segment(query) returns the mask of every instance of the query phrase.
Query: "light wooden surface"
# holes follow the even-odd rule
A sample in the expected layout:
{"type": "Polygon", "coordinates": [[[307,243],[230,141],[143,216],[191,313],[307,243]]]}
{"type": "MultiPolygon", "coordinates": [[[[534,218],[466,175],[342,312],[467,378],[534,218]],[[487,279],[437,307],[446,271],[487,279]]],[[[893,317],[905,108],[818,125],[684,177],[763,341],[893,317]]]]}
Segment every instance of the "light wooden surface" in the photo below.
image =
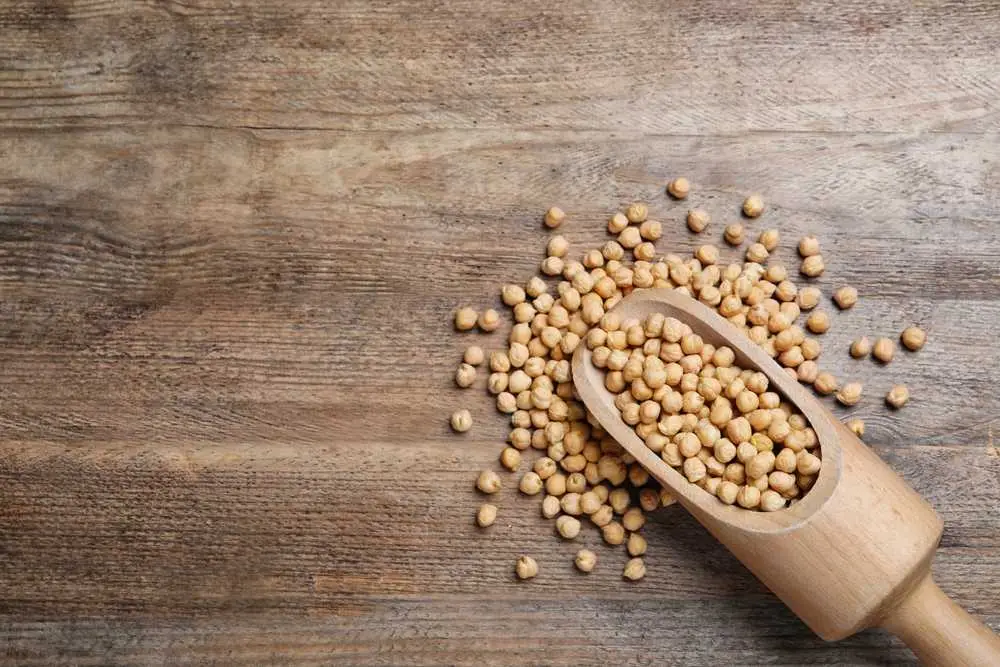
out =
{"type": "Polygon", "coordinates": [[[12,665],[352,664],[913,664],[909,651],[880,631],[827,645],[812,634],[682,511],[662,511],[647,525],[649,575],[636,585],[620,581],[624,553],[599,549],[599,569],[584,579],[570,567],[576,546],[556,541],[534,505],[503,491],[500,522],[484,536],[473,529],[475,471],[493,463],[505,428],[485,396],[452,387],[453,365],[470,337],[453,336],[448,317],[457,304],[495,305],[501,281],[533,275],[544,240],[539,213],[557,203],[572,215],[565,232],[579,250],[602,239],[601,223],[612,208],[643,197],[666,228],[661,250],[693,248],[679,207],[662,197],[662,180],[683,172],[694,182],[692,200],[725,222],[746,191],[761,191],[772,209],[752,230],[775,225],[787,241],[812,230],[828,250],[824,285],[855,284],[862,299],[852,312],[835,315],[823,359],[836,373],[865,380],[868,397],[852,413],[867,419],[867,441],[934,506],[946,522],[934,578],[960,605],[1000,628],[1000,396],[993,390],[1000,371],[1000,141],[999,4],[993,3],[598,3],[570,0],[542,10],[527,2],[12,2],[0,6],[0,587],[0,661],[12,665]],[[854,335],[894,334],[913,320],[929,328],[928,346],[882,369],[846,356],[854,335]],[[880,398],[894,381],[910,385],[912,403],[897,414],[885,411],[880,398]],[[528,586],[512,581],[513,561],[522,552],[538,559],[542,574],[528,586]],[[447,415],[459,405],[472,409],[477,426],[464,438],[447,432],[447,415]]]}

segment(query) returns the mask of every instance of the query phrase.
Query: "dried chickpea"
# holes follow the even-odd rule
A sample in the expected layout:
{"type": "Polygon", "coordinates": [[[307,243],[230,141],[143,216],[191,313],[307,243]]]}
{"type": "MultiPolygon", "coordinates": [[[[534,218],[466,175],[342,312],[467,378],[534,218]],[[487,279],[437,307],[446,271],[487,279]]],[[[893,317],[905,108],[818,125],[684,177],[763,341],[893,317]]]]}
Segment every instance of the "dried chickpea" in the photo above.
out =
{"type": "Polygon", "coordinates": [[[486,310],[478,316],[478,327],[485,332],[491,332],[497,329],[500,322],[499,313],[495,310],[491,308],[486,310]]]}
{"type": "Polygon", "coordinates": [[[777,229],[770,229],[761,232],[757,241],[766,248],[768,252],[772,252],[777,248],[779,241],[779,234],[777,229]]]}
{"type": "Polygon", "coordinates": [[[533,471],[529,471],[523,475],[519,483],[519,490],[526,495],[536,495],[542,491],[544,485],[539,475],[533,471]]]}
{"type": "Polygon", "coordinates": [[[552,229],[560,227],[565,220],[566,216],[563,210],[557,207],[551,207],[546,211],[544,218],[544,223],[547,227],[552,229]]]}
{"type": "Polygon", "coordinates": [[[830,319],[826,312],[821,310],[814,310],[806,320],[806,325],[809,330],[814,333],[821,334],[829,330],[830,326],[830,319]]]}
{"type": "Polygon", "coordinates": [[[858,297],[858,292],[854,287],[848,286],[843,286],[834,292],[833,299],[839,308],[843,310],[849,309],[856,304],[858,297]]]}
{"type": "Polygon", "coordinates": [[[875,342],[872,348],[872,356],[884,364],[888,364],[893,359],[894,353],[894,345],[893,341],[887,338],[878,338],[875,342]]]}
{"type": "Polygon", "coordinates": [[[495,472],[488,470],[483,470],[477,478],[476,487],[482,492],[488,494],[493,494],[498,492],[502,488],[502,483],[499,477],[495,472]]]}
{"type": "Polygon", "coordinates": [[[807,286],[799,289],[797,297],[797,303],[802,311],[806,311],[811,310],[819,304],[821,298],[821,294],[819,289],[813,286],[807,286]]]}
{"type": "Polygon", "coordinates": [[[562,497],[567,491],[567,477],[562,473],[557,472],[545,480],[545,490],[549,497],[562,497]]]}
{"type": "Polygon", "coordinates": [[[513,447],[506,447],[501,451],[500,460],[501,464],[505,468],[513,472],[519,468],[521,460],[521,455],[519,450],[513,447]]]}
{"type": "Polygon", "coordinates": [[[867,337],[863,336],[862,337],[852,342],[850,348],[850,354],[852,357],[857,359],[866,357],[871,352],[872,346],[870,341],[867,337]]]}
{"type": "Polygon", "coordinates": [[[902,333],[900,337],[902,344],[908,349],[912,351],[916,351],[922,348],[926,341],[926,334],[920,327],[912,326],[905,329],[902,333]]]}
{"type": "Polygon", "coordinates": [[[543,500],[541,510],[544,517],[551,519],[556,517],[560,513],[561,509],[560,503],[558,498],[548,494],[543,500]]]}
{"type": "Polygon", "coordinates": [[[765,247],[759,243],[754,243],[749,246],[746,252],[745,257],[748,262],[754,262],[759,263],[764,261],[768,258],[769,253],[765,247]]]}
{"type": "Polygon", "coordinates": [[[897,409],[906,404],[909,399],[909,389],[904,385],[894,385],[886,395],[885,400],[890,406],[897,409]]]}
{"type": "Polygon", "coordinates": [[[865,430],[865,424],[863,420],[859,419],[851,419],[845,424],[855,435],[859,437],[863,437],[865,430]]]}
{"type": "Polygon", "coordinates": [[[638,533],[634,532],[629,535],[626,543],[627,551],[630,556],[636,557],[641,556],[646,553],[648,545],[646,539],[638,533]]]}
{"type": "Polygon", "coordinates": [[[743,243],[744,239],[744,229],[742,224],[736,223],[728,224],[724,229],[724,239],[729,245],[737,246],[743,243]]]}
{"type": "Polygon", "coordinates": [[[629,220],[624,213],[618,212],[613,215],[609,220],[607,227],[608,232],[616,235],[629,226],[629,220]]]}
{"type": "Polygon", "coordinates": [[[656,241],[662,237],[662,225],[660,222],[652,220],[646,220],[639,226],[640,236],[648,241],[656,241]]]}
{"type": "Polygon", "coordinates": [[[837,391],[838,385],[839,383],[833,375],[827,372],[820,372],[817,376],[813,384],[815,390],[822,395],[828,395],[837,391]]]}
{"type": "Polygon", "coordinates": [[[539,568],[537,563],[533,558],[523,555],[516,560],[515,570],[517,577],[522,580],[525,580],[533,578],[537,576],[539,568]]]}
{"type": "Polygon", "coordinates": [[[642,558],[633,558],[626,562],[623,572],[623,577],[629,580],[634,581],[641,579],[646,575],[646,567],[642,558]]]}
{"type": "Polygon", "coordinates": [[[818,254],[814,254],[804,258],[800,266],[800,273],[809,277],[817,277],[822,274],[825,268],[822,256],[818,254]]]}
{"type": "Polygon", "coordinates": [[[582,549],[576,555],[574,561],[575,567],[582,572],[589,573],[596,567],[597,561],[597,556],[592,550],[582,549]]]}
{"type": "Polygon", "coordinates": [[[453,430],[457,432],[466,432],[472,427],[472,419],[471,414],[467,409],[462,409],[454,412],[451,416],[450,423],[453,430]]]}
{"type": "Polygon", "coordinates": [[[693,232],[700,233],[706,228],[710,221],[710,216],[706,211],[699,209],[693,209],[688,212],[686,220],[688,228],[693,232]]]}
{"type": "Polygon", "coordinates": [[[673,197],[677,199],[685,199],[688,195],[690,191],[690,184],[687,178],[683,177],[679,177],[670,181],[667,186],[667,192],[673,197]]]}
{"type": "Polygon", "coordinates": [[[569,244],[565,237],[561,235],[555,235],[549,239],[547,246],[547,256],[563,258],[568,252],[569,244]]]}
{"type": "Polygon", "coordinates": [[[477,512],[476,523],[481,527],[486,527],[490,526],[495,522],[498,510],[497,506],[490,504],[482,504],[477,512]]]}
{"type": "Polygon", "coordinates": [[[758,218],[763,212],[765,207],[762,197],[757,194],[753,194],[745,199],[742,206],[743,213],[750,218],[758,218]]]}
{"type": "Polygon", "coordinates": [[[798,253],[804,258],[811,256],[818,255],[820,251],[819,243],[815,236],[806,236],[801,238],[798,244],[798,253]]]}
{"type": "Polygon", "coordinates": [[[631,507],[622,515],[622,524],[625,529],[631,532],[639,531],[645,523],[646,518],[640,507],[631,507]]]}
{"type": "Polygon", "coordinates": [[[476,376],[476,369],[471,365],[467,363],[461,363],[456,372],[455,379],[457,386],[464,388],[470,387],[474,383],[476,376]]]}
{"type": "Polygon", "coordinates": [[[476,325],[478,318],[478,313],[473,309],[469,307],[462,307],[455,312],[454,317],[454,325],[457,330],[462,331],[467,331],[473,329],[476,325]]]}
{"type": "Polygon", "coordinates": [[[625,531],[621,524],[615,521],[611,521],[602,527],[602,536],[605,542],[610,545],[615,546],[622,544],[625,538],[625,531]]]}
{"type": "Polygon", "coordinates": [[[545,275],[552,276],[557,276],[561,274],[565,266],[563,259],[559,257],[550,257],[545,258],[540,265],[540,269],[545,275]]]}
{"type": "Polygon", "coordinates": [[[640,244],[633,249],[634,256],[637,260],[646,261],[650,261],[655,257],[656,253],[655,247],[652,243],[647,241],[640,244]]]}
{"type": "Polygon", "coordinates": [[[754,509],[760,505],[761,491],[757,488],[753,486],[749,486],[745,485],[740,488],[736,497],[736,503],[746,509],[754,509]]]}
{"type": "Polygon", "coordinates": [[[581,529],[581,524],[579,520],[574,517],[566,515],[561,515],[556,520],[556,528],[561,537],[568,540],[572,540],[578,536],[581,529]]]}
{"type": "Polygon", "coordinates": [[[505,305],[512,307],[525,301],[526,297],[524,288],[519,285],[513,284],[507,284],[502,287],[501,292],[501,298],[505,305]]]}
{"type": "Polygon", "coordinates": [[[837,400],[842,404],[846,406],[852,406],[856,404],[860,401],[862,394],[862,384],[857,382],[845,384],[843,387],[836,395],[837,400]]]}
{"type": "Polygon", "coordinates": [[[775,490],[769,489],[760,494],[760,509],[765,512],[770,512],[777,511],[784,508],[786,503],[785,499],[775,490]]]}
{"type": "Polygon", "coordinates": [[[713,265],[717,263],[719,258],[719,251],[717,247],[710,244],[699,246],[695,253],[695,257],[704,265],[713,265]]]}

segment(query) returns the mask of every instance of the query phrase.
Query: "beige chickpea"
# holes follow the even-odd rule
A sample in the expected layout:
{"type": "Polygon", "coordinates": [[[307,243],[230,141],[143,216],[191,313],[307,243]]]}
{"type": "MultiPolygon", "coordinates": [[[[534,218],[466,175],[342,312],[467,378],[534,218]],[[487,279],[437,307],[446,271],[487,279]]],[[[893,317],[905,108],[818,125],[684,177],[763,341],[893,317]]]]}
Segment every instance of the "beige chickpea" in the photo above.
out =
{"type": "Polygon", "coordinates": [[[556,518],[556,528],[561,537],[568,540],[574,539],[579,535],[581,528],[581,522],[573,516],[563,515],[556,518]]]}
{"type": "Polygon", "coordinates": [[[738,246],[743,243],[745,237],[743,224],[733,223],[725,226],[723,235],[724,239],[729,245],[738,246]]]}
{"type": "Polygon", "coordinates": [[[470,410],[462,409],[456,411],[451,415],[450,422],[452,429],[457,432],[466,432],[472,427],[472,419],[470,410]]]}
{"type": "Polygon", "coordinates": [[[769,252],[773,252],[777,248],[779,241],[779,234],[777,229],[771,229],[762,231],[757,241],[766,248],[769,252]]]}
{"type": "Polygon", "coordinates": [[[585,267],[589,269],[593,269],[604,266],[605,260],[603,255],[599,249],[591,249],[585,253],[582,261],[585,267]]]}
{"type": "Polygon", "coordinates": [[[629,219],[624,213],[619,212],[616,213],[609,219],[607,227],[608,232],[612,234],[618,234],[629,226],[629,219]]]}
{"type": "Polygon", "coordinates": [[[646,568],[643,559],[636,557],[627,561],[623,570],[623,577],[628,580],[635,581],[642,579],[646,573],[646,568]]]}
{"type": "Polygon", "coordinates": [[[693,209],[688,212],[686,220],[687,226],[693,232],[698,233],[703,232],[710,222],[710,215],[705,211],[701,209],[693,209]]]}
{"type": "Polygon", "coordinates": [[[885,399],[887,404],[896,409],[900,408],[908,402],[909,398],[909,389],[904,385],[894,385],[886,395],[885,399]]]}
{"type": "Polygon", "coordinates": [[[805,360],[796,368],[796,376],[799,382],[806,384],[813,384],[818,377],[819,371],[818,364],[812,360],[805,360]]]}
{"type": "Polygon", "coordinates": [[[561,508],[560,503],[558,498],[552,495],[548,495],[544,497],[541,508],[542,515],[546,518],[551,519],[559,515],[561,508]]]}
{"type": "Polygon", "coordinates": [[[638,533],[633,532],[629,536],[626,543],[627,551],[630,556],[636,557],[641,556],[646,553],[648,545],[646,539],[638,533]]]}
{"type": "Polygon", "coordinates": [[[850,346],[850,354],[852,357],[857,359],[866,357],[872,351],[872,345],[870,341],[867,337],[863,336],[862,337],[853,341],[850,346]]]}
{"type": "Polygon", "coordinates": [[[538,276],[532,276],[526,284],[524,288],[526,295],[535,298],[547,292],[547,285],[543,279],[538,276]]]}
{"type": "Polygon", "coordinates": [[[892,361],[895,347],[893,341],[887,338],[878,338],[872,347],[872,356],[883,364],[887,364],[892,361]]]}
{"type": "Polygon", "coordinates": [[[478,318],[478,313],[473,309],[469,307],[462,307],[455,312],[454,317],[454,325],[457,330],[462,331],[467,331],[473,329],[476,325],[478,318]]]}
{"type": "Polygon", "coordinates": [[[557,276],[561,274],[565,266],[564,260],[559,257],[554,257],[550,256],[545,258],[540,265],[540,269],[543,274],[550,276],[557,276]]]}
{"type": "Polygon", "coordinates": [[[495,472],[488,470],[483,470],[477,478],[476,487],[482,492],[488,494],[494,494],[501,490],[502,483],[499,477],[495,472]]]}
{"type": "Polygon", "coordinates": [[[547,256],[564,258],[568,251],[569,244],[565,237],[561,235],[555,235],[549,239],[547,246],[547,256]]]}
{"type": "Polygon", "coordinates": [[[820,458],[807,451],[799,451],[796,456],[796,466],[795,470],[802,475],[814,475],[818,473],[822,466],[822,462],[820,458]]]}
{"type": "Polygon", "coordinates": [[[476,369],[471,365],[467,363],[461,363],[456,371],[455,377],[455,381],[458,386],[464,388],[470,387],[474,383],[476,376],[476,369]]]}
{"type": "Polygon", "coordinates": [[[645,261],[650,261],[655,257],[656,253],[655,245],[649,241],[638,244],[633,250],[633,254],[636,260],[645,261]]]}
{"type": "Polygon", "coordinates": [[[754,509],[759,506],[761,497],[761,492],[757,487],[746,485],[740,488],[736,497],[736,503],[746,509],[754,509]]]}
{"type": "Polygon", "coordinates": [[[516,560],[515,570],[517,577],[522,580],[525,580],[533,578],[537,575],[539,570],[537,562],[533,558],[523,555],[516,560]]]}
{"type": "Polygon", "coordinates": [[[820,248],[818,239],[814,236],[806,236],[801,238],[798,244],[798,253],[804,258],[820,254],[820,248]]]}
{"type": "Polygon", "coordinates": [[[513,284],[507,284],[502,287],[501,292],[501,298],[505,305],[513,307],[520,303],[524,302],[526,298],[526,294],[524,288],[519,285],[513,284]]]}
{"type": "Polygon", "coordinates": [[[477,512],[476,523],[481,527],[487,527],[492,525],[496,519],[498,510],[497,506],[490,504],[482,504],[477,512]]]}
{"type": "Polygon", "coordinates": [[[843,386],[836,396],[837,400],[842,404],[846,406],[852,406],[858,403],[861,399],[863,387],[861,383],[853,382],[843,386]]]}
{"type": "Polygon", "coordinates": [[[662,225],[660,222],[652,220],[646,220],[639,226],[640,236],[648,241],[656,241],[662,237],[662,225]]]}
{"type": "Polygon", "coordinates": [[[480,366],[485,360],[485,354],[482,348],[474,345],[466,348],[463,355],[463,359],[464,363],[474,366],[480,366]]]}
{"type": "Polygon", "coordinates": [[[769,253],[763,245],[759,243],[753,243],[748,248],[746,252],[745,257],[748,262],[754,262],[758,263],[763,262],[768,258],[769,253]]]}
{"type": "Polygon", "coordinates": [[[519,450],[513,447],[505,447],[502,451],[500,457],[500,461],[504,468],[513,472],[519,468],[521,461],[521,455],[519,450]]]}
{"type": "Polygon", "coordinates": [[[716,489],[716,495],[720,501],[727,505],[731,505],[735,503],[740,487],[731,481],[727,480],[722,480],[716,489]]]}
{"type": "Polygon", "coordinates": [[[621,260],[624,256],[624,247],[616,241],[607,241],[602,247],[602,254],[606,260],[611,261],[621,260]]]}
{"type": "Polygon", "coordinates": [[[612,522],[614,517],[614,512],[611,505],[603,504],[600,509],[589,517],[591,521],[596,527],[603,528],[612,522]]]}
{"type": "Polygon", "coordinates": [[[800,266],[800,272],[804,275],[810,277],[817,277],[821,275],[825,269],[825,267],[822,256],[818,254],[815,254],[804,258],[800,266]]]}
{"type": "Polygon", "coordinates": [[[719,259],[719,251],[717,247],[710,244],[700,246],[696,251],[694,256],[704,265],[713,265],[717,263],[719,259]]]}
{"type": "Polygon", "coordinates": [[[912,326],[905,329],[902,333],[900,337],[902,344],[908,349],[912,351],[916,351],[922,348],[926,341],[926,334],[920,327],[912,326]]]}
{"type": "Polygon", "coordinates": [[[761,493],[759,505],[761,511],[768,512],[777,511],[784,508],[786,503],[785,499],[775,490],[768,489],[761,493]]]}
{"type": "Polygon", "coordinates": [[[591,572],[596,567],[597,561],[597,556],[593,551],[586,549],[581,549],[576,555],[574,559],[574,564],[577,569],[582,572],[587,573],[591,572]]]}
{"type": "Polygon", "coordinates": [[[855,287],[848,286],[844,286],[834,292],[833,299],[839,308],[843,310],[849,309],[855,305],[858,299],[858,293],[855,287]]]}
{"type": "Polygon", "coordinates": [[[485,332],[491,332],[497,329],[500,322],[499,313],[495,310],[491,308],[486,310],[478,316],[478,327],[485,332]]]}
{"type": "Polygon", "coordinates": [[[542,491],[544,485],[539,475],[533,471],[529,471],[522,476],[519,485],[519,490],[526,495],[536,495],[542,491]]]}
{"type": "Polygon", "coordinates": [[[829,330],[830,326],[830,321],[829,316],[825,311],[819,310],[814,310],[806,320],[806,327],[813,333],[822,334],[829,330]]]}
{"type": "Polygon", "coordinates": [[[819,289],[813,286],[807,286],[798,290],[796,301],[802,311],[806,311],[811,310],[817,306],[821,299],[821,293],[819,289]]]}
{"type": "Polygon", "coordinates": [[[825,372],[820,372],[817,376],[813,384],[815,390],[822,395],[828,395],[837,391],[839,383],[835,377],[831,373],[825,372]]]}
{"type": "Polygon", "coordinates": [[[560,227],[563,223],[565,221],[566,215],[563,210],[557,207],[551,207],[546,211],[544,218],[544,223],[547,228],[554,229],[560,227]]]}
{"type": "Polygon", "coordinates": [[[757,218],[763,213],[765,206],[761,196],[757,194],[753,194],[746,198],[743,203],[742,208],[744,215],[750,218],[757,218]]]}
{"type": "Polygon", "coordinates": [[[865,430],[865,424],[863,420],[859,419],[852,419],[846,422],[846,426],[858,437],[863,437],[865,430]]]}
{"type": "Polygon", "coordinates": [[[625,213],[626,217],[630,223],[642,223],[647,219],[648,213],[648,208],[646,204],[641,202],[636,202],[629,205],[626,209],[625,213]]]}
{"type": "Polygon", "coordinates": [[[625,529],[631,532],[639,531],[645,523],[646,520],[643,511],[638,507],[631,507],[622,515],[622,524],[625,529]]]}
{"type": "Polygon", "coordinates": [[[614,546],[621,545],[625,539],[625,531],[621,524],[615,521],[611,521],[602,527],[602,537],[607,544],[614,546]]]}
{"type": "Polygon", "coordinates": [[[545,491],[549,496],[560,497],[564,495],[567,491],[567,476],[560,472],[557,472],[545,480],[545,491]]]}
{"type": "Polygon", "coordinates": [[[687,178],[683,177],[678,177],[669,182],[666,189],[669,194],[676,199],[684,199],[689,195],[690,189],[690,184],[687,178]]]}

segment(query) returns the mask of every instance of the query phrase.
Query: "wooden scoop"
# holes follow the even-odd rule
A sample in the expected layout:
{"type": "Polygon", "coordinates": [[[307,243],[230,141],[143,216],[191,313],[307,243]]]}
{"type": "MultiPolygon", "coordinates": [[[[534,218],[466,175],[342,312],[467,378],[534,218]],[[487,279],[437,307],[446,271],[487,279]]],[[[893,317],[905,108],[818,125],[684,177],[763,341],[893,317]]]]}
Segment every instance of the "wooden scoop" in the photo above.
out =
{"type": "Polygon", "coordinates": [[[823,464],[813,488],[797,503],[778,512],[764,513],[727,505],[692,483],[654,454],[623,420],[604,384],[604,371],[593,366],[590,349],[579,345],[573,359],[573,378],[580,397],[600,423],[648,472],[818,635],[827,640],[841,639],[868,627],[880,626],[899,636],[927,665],[1000,667],[1000,638],[949,599],[931,579],[930,565],[942,531],[942,522],[932,508],[814,397],[743,333],[703,304],[671,289],[647,289],[635,291],[612,309],[624,320],[658,312],[685,322],[708,343],[732,347],[740,367],[758,369],[768,376],[771,388],[779,392],[805,416],[817,434],[823,464]]]}

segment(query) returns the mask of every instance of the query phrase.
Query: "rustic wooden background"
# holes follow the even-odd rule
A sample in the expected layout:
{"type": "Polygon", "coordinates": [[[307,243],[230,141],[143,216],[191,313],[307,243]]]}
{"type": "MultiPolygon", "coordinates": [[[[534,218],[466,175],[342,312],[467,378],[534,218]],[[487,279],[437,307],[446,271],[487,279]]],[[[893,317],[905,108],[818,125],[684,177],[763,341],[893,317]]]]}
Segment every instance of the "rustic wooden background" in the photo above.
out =
{"type": "Polygon", "coordinates": [[[826,366],[866,381],[870,398],[853,411],[868,420],[868,442],[934,504],[947,523],[934,574],[959,603],[1000,628],[1000,456],[993,433],[1000,423],[1000,347],[1000,2],[560,2],[545,10],[523,0],[429,2],[8,0],[0,5],[0,649],[3,665],[368,665],[495,664],[862,665],[911,664],[901,644],[874,630],[833,645],[818,640],[680,509],[663,510],[649,525],[649,575],[636,585],[620,581],[624,554],[598,548],[602,564],[587,578],[570,567],[576,546],[556,540],[532,503],[503,492],[500,523],[483,535],[473,527],[475,471],[494,464],[504,424],[483,393],[454,389],[451,372],[468,337],[452,334],[448,317],[457,304],[495,305],[500,282],[532,276],[545,236],[538,216],[555,203],[572,215],[565,232],[579,249],[602,240],[602,220],[618,205],[644,198],[668,229],[660,249],[690,249],[694,242],[661,189],[665,178],[684,173],[694,182],[693,199],[725,222],[748,190],[763,192],[772,210],[751,229],[779,226],[787,242],[811,230],[827,248],[826,286],[854,283],[863,299],[826,337],[826,366]],[[847,358],[846,345],[854,334],[894,334],[913,320],[929,328],[929,345],[883,369],[847,358]],[[885,412],[879,397],[896,380],[911,386],[913,403],[896,415],[885,412]],[[512,562],[523,551],[538,558],[543,573],[527,586],[512,580],[512,562]],[[446,415],[469,406],[478,422],[467,438],[449,434],[446,415]]]}

